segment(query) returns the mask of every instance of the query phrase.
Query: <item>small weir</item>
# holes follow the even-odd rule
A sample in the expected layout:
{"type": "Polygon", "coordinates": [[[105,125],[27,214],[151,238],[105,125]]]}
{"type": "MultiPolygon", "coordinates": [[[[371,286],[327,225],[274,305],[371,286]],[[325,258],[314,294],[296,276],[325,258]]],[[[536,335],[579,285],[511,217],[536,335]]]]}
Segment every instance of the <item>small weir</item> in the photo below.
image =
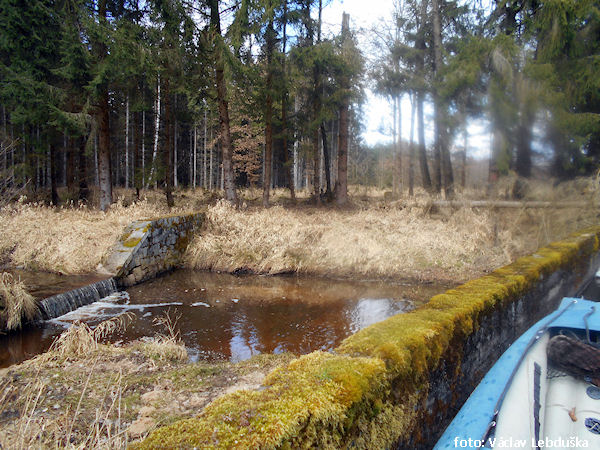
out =
{"type": "Polygon", "coordinates": [[[44,299],[40,303],[40,311],[43,319],[47,320],[59,317],[85,305],[98,301],[118,291],[116,280],[113,278],[103,280],[44,299]]]}
{"type": "Polygon", "coordinates": [[[84,287],[45,299],[42,303],[44,314],[49,320],[36,327],[30,327],[20,333],[0,338],[0,367],[5,367],[28,358],[47,349],[58,334],[75,321],[84,321],[91,326],[125,312],[132,312],[136,318],[125,331],[112,337],[113,342],[126,342],[150,337],[165,330],[155,325],[155,320],[167,314],[177,321],[177,328],[192,360],[244,360],[255,354],[288,352],[303,354],[316,350],[326,350],[334,348],[346,337],[362,328],[396,314],[405,312],[452,286],[447,284],[394,283],[378,281],[334,280],[302,276],[241,276],[184,270],[180,270],[119,292],[113,279],[103,280],[84,287]]]}

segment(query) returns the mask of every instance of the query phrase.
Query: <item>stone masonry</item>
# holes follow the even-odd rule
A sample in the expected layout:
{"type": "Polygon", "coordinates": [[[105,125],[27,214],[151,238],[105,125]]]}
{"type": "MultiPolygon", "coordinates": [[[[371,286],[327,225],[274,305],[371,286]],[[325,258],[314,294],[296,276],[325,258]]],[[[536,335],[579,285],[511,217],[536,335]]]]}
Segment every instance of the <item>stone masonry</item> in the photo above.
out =
{"type": "Polygon", "coordinates": [[[131,224],[113,247],[109,255],[103,263],[104,269],[113,274],[121,287],[127,287],[150,279],[179,265],[194,231],[202,225],[204,218],[204,213],[196,213],[188,215],[164,217],[152,220],[138,221],[131,224]]]}

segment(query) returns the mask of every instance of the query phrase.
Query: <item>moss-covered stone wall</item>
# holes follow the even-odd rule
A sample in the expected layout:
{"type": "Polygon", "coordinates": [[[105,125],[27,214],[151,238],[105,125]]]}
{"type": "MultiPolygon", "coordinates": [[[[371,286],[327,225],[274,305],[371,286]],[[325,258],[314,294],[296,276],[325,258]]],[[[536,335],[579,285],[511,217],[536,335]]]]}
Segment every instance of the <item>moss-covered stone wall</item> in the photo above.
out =
{"type": "Polygon", "coordinates": [[[332,353],[315,352],[301,357],[270,373],[261,390],[236,392],[219,398],[204,409],[199,416],[156,429],[138,448],[312,448],[430,448],[456,411],[486,371],[515,338],[542,316],[555,309],[562,297],[571,294],[593,275],[600,262],[599,251],[600,226],[573,235],[564,241],[556,242],[489,274],[434,297],[425,305],[409,313],[398,315],[364,329],[347,339],[332,353]]]}
{"type": "Polygon", "coordinates": [[[130,286],[150,279],[161,273],[176,267],[180,262],[195,229],[199,228],[204,220],[204,213],[196,213],[187,215],[163,217],[152,220],[135,222],[127,228],[112,251],[112,255],[109,258],[116,274],[116,278],[120,286],[130,286]]]}

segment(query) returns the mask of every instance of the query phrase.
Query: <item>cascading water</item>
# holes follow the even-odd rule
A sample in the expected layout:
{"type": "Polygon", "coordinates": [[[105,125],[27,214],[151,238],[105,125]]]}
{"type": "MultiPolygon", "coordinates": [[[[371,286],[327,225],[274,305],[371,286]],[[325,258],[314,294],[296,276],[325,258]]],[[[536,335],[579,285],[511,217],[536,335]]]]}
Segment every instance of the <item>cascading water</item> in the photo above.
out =
{"type": "Polygon", "coordinates": [[[110,278],[86,286],[47,298],[40,302],[40,306],[41,318],[45,320],[56,318],[74,310],[80,307],[97,301],[118,291],[118,287],[115,278],[110,278]]]}

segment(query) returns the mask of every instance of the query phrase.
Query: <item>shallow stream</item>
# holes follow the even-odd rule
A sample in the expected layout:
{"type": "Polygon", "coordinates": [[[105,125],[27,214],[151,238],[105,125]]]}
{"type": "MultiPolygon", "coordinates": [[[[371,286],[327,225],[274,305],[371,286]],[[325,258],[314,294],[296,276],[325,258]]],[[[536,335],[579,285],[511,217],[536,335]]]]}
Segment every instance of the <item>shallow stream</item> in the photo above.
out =
{"type": "Polygon", "coordinates": [[[224,360],[237,361],[249,358],[254,354],[288,352],[303,354],[316,350],[328,350],[334,348],[346,337],[362,328],[396,314],[408,311],[431,297],[453,286],[448,284],[423,284],[370,281],[337,280],[299,276],[266,276],[246,275],[242,276],[183,270],[178,271],[113,295],[48,322],[41,328],[30,328],[18,334],[0,338],[0,367],[5,367],[46,350],[57,335],[76,320],[85,321],[92,326],[106,319],[128,311],[135,314],[135,319],[124,332],[113,336],[112,341],[126,342],[165,332],[164,328],[156,325],[154,320],[167,314],[176,321],[176,326],[192,360],[224,360]]]}

